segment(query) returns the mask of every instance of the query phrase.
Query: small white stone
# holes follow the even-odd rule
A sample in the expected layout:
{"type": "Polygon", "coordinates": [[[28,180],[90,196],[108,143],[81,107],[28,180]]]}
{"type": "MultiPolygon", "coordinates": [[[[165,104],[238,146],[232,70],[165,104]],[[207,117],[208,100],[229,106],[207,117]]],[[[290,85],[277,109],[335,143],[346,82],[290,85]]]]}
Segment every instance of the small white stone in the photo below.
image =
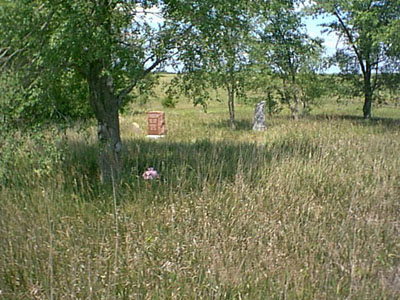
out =
{"type": "Polygon", "coordinates": [[[155,139],[162,138],[165,136],[163,135],[147,135],[147,138],[155,139]]]}
{"type": "Polygon", "coordinates": [[[117,142],[115,145],[115,150],[118,154],[121,150],[121,143],[117,142]]]}

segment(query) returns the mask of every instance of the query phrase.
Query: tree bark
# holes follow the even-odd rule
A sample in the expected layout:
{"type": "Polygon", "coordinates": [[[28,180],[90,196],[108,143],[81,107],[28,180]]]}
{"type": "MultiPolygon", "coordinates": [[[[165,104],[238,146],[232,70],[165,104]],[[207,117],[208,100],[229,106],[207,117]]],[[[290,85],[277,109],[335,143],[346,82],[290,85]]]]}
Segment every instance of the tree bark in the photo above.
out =
{"type": "Polygon", "coordinates": [[[291,79],[288,83],[286,79],[283,79],[284,96],[285,96],[288,106],[292,114],[293,119],[298,122],[299,116],[299,101],[297,93],[296,83],[296,79],[293,75],[291,79]],[[292,102],[293,99],[293,104],[292,102]]]}
{"type": "Polygon", "coordinates": [[[292,81],[291,92],[293,95],[294,104],[292,112],[293,113],[293,117],[295,121],[298,121],[299,117],[299,105],[298,92],[296,82],[296,71],[295,71],[293,66],[291,66],[292,72],[291,70],[292,76],[292,81]]]}
{"type": "Polygon", "coordinates": [[[300,120],[299,119],[299,101],[297,93],[296,85],[294,83],[292,89],[294,104],[292,108],[293,119],[296,121],[300,120]]]}
{"type": "Polygon", "coordinates": [[[229,119],[231,129],[236,129],[235,118],[234,99],[234,89],[233,87],[229,87],[227,88],[228,92],[228,102],[230,121],[229,119]]]}
{"type": "Polygon", "coordinates": [[[121,167],[120,163],[121,143],[119,121],[119,111],[118,98],[114,93],[112,77],[100,73],[102,70],[100,61],[91,65],[89,76],[87,78],[89,86],[89,101],[97,119],[98,123],[99,160],[99,164],[101,176],[101,182],[104,184],[119,180],[121,167]]]}
{"type": "Polygon", "coordinates": [[[370,119],[372,115],[371,113],[372,109],[372,102],[373,96],[372,98],[372,93],[365,93],[363,109],[363,115],[365,119],[370,119]]]}
{"type": "Polygon", "coordinates": [[[371,117],[372,108],[373,96],[373,89],[371,85],[371,69],[367,68],[366,72],[363,74],[364,82],[364,100],[363,111],[363,115],[365,119],[370,119],[371,117]]]}
{"type": "Polygon", "coordinates": [[[120,162],[121,144],[118,113],[112,113],[102,120],[98,120],[98,136],[100,148],[99,159],[99,163],[101,174],[101,183],[111,183],[113,179],[116,183],[120,178],[121,166],[120,162]]]}
{"type": "Polygon", "coordinates": [[[299,105],[298,100],[296,95],[294,95],[294,105],[292,110],[293,118],[296,121],[300,120],[299,119],[299,111],[298,107],[299,105]]]}
{"type": "Polygon", "coordinates": [[[235,80],[233,63],[231,62],[228,64],[230,65],[229,70],[229,79],[225,82],[228,94],[228,100],[229,114],[230,120],[229,118],[230,128],[234,130],[236,129],[235,118],[235,108],[234,101],[236,89],[236,85],[235,80]]]}

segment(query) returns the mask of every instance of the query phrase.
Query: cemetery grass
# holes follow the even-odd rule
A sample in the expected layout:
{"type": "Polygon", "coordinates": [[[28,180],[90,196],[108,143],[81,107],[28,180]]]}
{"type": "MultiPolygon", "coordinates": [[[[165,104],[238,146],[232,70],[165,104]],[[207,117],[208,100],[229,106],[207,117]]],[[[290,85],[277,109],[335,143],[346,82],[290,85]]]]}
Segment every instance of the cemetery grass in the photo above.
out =
{"type": "Polygon", "coordinates": [[[267,132],[251,131],[253,108],[239,105],[237,109],[238,130],[229,130],[227,109],[224,103],[212,105],[206,113],[185,103],[166,110],[168,134],[164,139],[150,140],[146,138],[146,109],[161,109],[158,103],[153,103],[133,114],[124,114],[121,119],[121,129],[124,146],[123,162],[124,166],[121,182],[114,189],[100,186],[96,160],[95,127],[62,131],[52,128],[27,136],[17,132],[1,141],[0,234],[0,298],[5,299],[395,299],[400,297],[400,155],[400,109],[374,108],[376,120],[362,121],[359,103],[340,106],[330,103],[317,108],[314,113],[295,122],[285,112],[267,118],[267,132]],[[144,181],[140,175],[151,165],[160,172],[160,180],[144,181]]]}

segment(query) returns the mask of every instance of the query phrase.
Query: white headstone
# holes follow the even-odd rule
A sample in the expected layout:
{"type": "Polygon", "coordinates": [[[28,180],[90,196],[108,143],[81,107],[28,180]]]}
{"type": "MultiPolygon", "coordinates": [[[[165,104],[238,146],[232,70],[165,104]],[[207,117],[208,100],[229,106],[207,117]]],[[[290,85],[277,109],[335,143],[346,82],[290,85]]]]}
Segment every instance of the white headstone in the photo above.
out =
{"type": "Polygon", "coordinates": [[[265,131],[266,129],[265,117],[265,113],[266,101],[262,101],[258,103],[257,103],[255,108],[254,119],[253,130],[256,131],[265,131]]]}

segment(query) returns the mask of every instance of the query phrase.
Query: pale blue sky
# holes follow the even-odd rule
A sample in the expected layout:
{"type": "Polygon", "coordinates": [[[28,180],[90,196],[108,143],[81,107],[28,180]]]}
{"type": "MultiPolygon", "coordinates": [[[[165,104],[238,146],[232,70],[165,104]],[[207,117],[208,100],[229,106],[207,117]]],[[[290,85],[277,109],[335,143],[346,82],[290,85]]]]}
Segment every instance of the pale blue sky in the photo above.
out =
{"type": "MultiPolygon", "coordinates": [[[[309,17],[304,19],[304,23],[306,26],[308,34],[312,37],[318,37],[324,40],[323,44],[325,48],[325,52],[326,56],[330,56],[334,54],[336,50],[336,47],[340,47],[341,43],[338,44],[338,36],[334,33],[322,33],[324,28],[320,25],[327,21],[323,17],[313,18],[309,17]]],[[[338,73],[339,71],[338,67],[334,66],[327,70],[328,73],[338,73]]]]}
{"type": "MultiPolygon", "coordinates": [[[[323,44],[325,49],[325,56],[330,56],[334,54],[336,50],[336,47],[340,47],[341,43],[338,44],[338,36],[334,33],[322,33],[324,28],[320,25],[326,22],[326,17],[320,16],[316,18],[306,17],[303,21],[306,26],[308,34],[312,37],[317,37],[321,38],[324,42],[323,44]]],[[[144,19],[142,20],[147,19],[147,23],[148,22],[155,24],[159,24],[162,20],[157,13],[157,11],[148,11],[147,14],[140,16],[144,19]]],[[[339,71],[338,67],[334,66],[325,71],[328,73],[338,73],[339,71]]],[[[171,72],[174,70],[167,65],[166,70],[171,72]]]]}

